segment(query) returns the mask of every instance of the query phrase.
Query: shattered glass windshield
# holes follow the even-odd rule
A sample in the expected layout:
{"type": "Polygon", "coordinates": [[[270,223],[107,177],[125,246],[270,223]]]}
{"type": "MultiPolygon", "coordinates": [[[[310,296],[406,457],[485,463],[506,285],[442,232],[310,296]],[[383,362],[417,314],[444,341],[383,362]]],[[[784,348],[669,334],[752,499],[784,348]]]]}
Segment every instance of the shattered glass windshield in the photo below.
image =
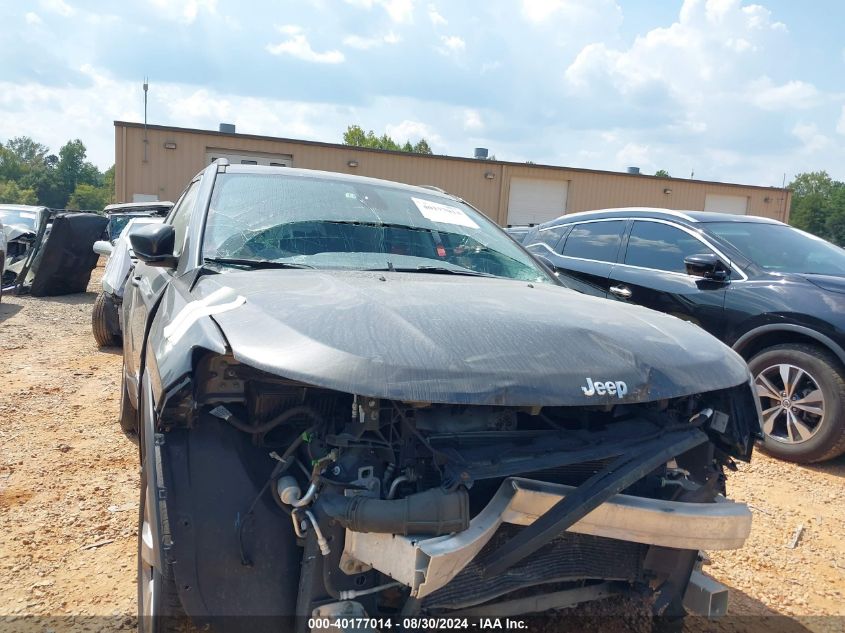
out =
{"type": "Polygon", "coordinates": [[[37,215],[35,212],[19,210],[0,209],[0,222],[4,225],[16,225],[23,226],[32,231],[36,231],[37,215]]]}
{"type": "Polygon", "coordinates": [[[358,181],[280,174],[227,173],[218,175],[208,212],[202,251],[205,261],[238,265],[284,263],[303,267],[485,275],[531,281],[550,282],[548,275],[498,227],[466,204],[442,196],[358,181]]]}

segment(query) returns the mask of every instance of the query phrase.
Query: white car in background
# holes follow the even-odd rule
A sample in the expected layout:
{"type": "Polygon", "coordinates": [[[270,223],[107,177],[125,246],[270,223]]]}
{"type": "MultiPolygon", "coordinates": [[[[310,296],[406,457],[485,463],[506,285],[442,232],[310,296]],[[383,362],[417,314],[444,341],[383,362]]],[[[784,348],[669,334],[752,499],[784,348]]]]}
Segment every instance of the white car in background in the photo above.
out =
{"type": "Polygon", "coordinates": [[[94,242],[93,251],[108,258],[102,280],[102,289],[95,301],[92,312],[92,328],[95,339],[99,347],[119,346],[122,338],[122,326],[120,318],[124,289],[135,262],[128,236],[140,226],[163,222],[163,217],[140,216],[130,219],[113,244],[106,240],[94,242]]]}

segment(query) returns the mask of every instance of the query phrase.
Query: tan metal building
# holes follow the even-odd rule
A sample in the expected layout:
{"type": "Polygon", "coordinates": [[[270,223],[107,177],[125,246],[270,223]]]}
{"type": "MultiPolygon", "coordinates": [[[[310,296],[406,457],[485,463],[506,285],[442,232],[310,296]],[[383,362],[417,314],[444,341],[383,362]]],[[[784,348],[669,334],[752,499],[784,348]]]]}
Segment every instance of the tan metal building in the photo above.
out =
{"type": "Polygon", "coordinates": [[[744,213],[788,221],[791,192],[787,189],[659,177],[625,173],[437,155],[424,155],[368,149],[337,144],[115,121],[116,200],[124,202],[155,200],[176,200],[190,179],[215,158],[224,157],[235,163],[289,166],[362,175],[418,185],[434,185],[465,199],[502,225],[540,223],[567,213],[614,207],[637,206],[744,213]]]}

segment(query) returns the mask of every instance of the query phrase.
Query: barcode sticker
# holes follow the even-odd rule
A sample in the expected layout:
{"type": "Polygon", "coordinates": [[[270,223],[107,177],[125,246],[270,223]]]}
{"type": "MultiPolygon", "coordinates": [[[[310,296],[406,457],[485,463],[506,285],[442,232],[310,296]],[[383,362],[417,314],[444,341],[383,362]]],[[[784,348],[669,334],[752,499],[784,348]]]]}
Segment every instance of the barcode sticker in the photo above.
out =
{"type": "Polygon", "coordinates": [[[478,229],[479,227],[462,209],[455,207],[434,202],[427,200],[411,197],[414,203],[425,218],[438,223],[458,225],[470,228],[478,229]]]}

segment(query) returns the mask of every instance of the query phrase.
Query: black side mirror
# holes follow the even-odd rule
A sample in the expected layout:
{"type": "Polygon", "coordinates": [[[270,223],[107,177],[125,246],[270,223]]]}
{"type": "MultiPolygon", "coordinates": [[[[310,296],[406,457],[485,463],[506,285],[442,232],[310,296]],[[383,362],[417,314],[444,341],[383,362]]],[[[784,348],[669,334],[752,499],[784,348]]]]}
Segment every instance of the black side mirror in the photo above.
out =
{"type": "Polygon", "coordinates": [[[687,256],[684,261],[687,275],[695,276],[717,281],[726,281],[730,275],[730,269],[718,256],[713,253],[704,253],[687,256]]]}
{"type": "Polygon", "coordinates": [[[151,224],[139,228],[131,233],[129,237],[130,243],[135,256],[140,260],[151,266],[172,267],[176,265],[177,260],[173,255],[175,240],[175,232],[173,226],[168,224],[151,224]]]}

